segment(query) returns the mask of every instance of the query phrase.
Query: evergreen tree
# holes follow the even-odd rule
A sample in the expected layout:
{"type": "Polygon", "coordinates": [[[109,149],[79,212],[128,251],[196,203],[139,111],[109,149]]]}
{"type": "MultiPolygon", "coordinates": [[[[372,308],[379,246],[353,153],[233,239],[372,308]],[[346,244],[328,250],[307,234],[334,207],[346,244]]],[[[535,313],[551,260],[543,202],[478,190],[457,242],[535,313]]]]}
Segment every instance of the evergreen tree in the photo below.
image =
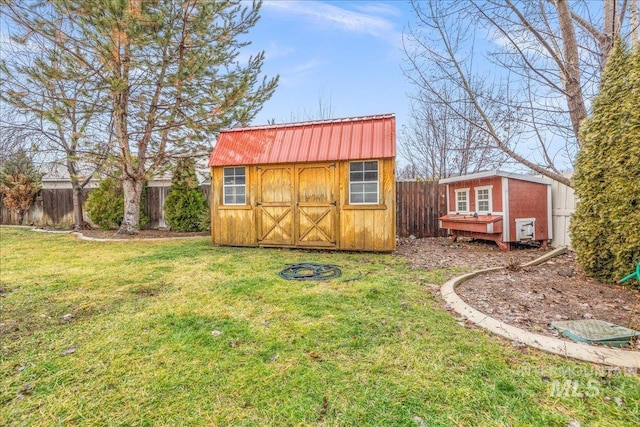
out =
{"type": "Polygon", "coordinates": [[[575,175],[573,179],[579,202],[571,223],[572,242],[579,263],[587,274],[605,282],[614,282],[632,271],[640,258],[640,109],[640,50],[636,49],[630,55],[623,43],[618,39],[603,72],[599,94],[593,102],[592,117],[584,122],[581,136],[583,144],[577,158],[575,175]]]}
{"type": "Polygon", "coordinates": [[[0,191],[3,195],[3,204],[13,212],[18,213],[18,224],[23,223],[25,213],[30,209],[37,194],[41,188],[41,182],[42,174],[38,172],[34,166],[32,161],[22,149],[6,161],[0,171],[0,191]]]}
{"type": "Polygon", "coordinates": [[[104,144],[109,144],[113,135],[113,155],[122,171],[124,215],[119,232],[136,234],[140,225],[140,207],[144,184],[170,158],[210,148],[210,141],[221,128],[248,124],[274,92],[278,80],[261,77],[264,52],[242,61],[239,56],[242,48],[247,47],[246,34],[258,21],[261,2],[177,0],[156,1],[122,0],[69,0],[53,2],[8,2],[5,11],[13,21],[48,39],[81,74],[95,79],[94,86],[105,90],[112,134],[105,135],[104,144]]]}
{"type": "Polygon", "coordinates": [[[208,204],[206,199],[202,193],[198,188],[198,183],[196,174],[194,161],[190,158],[181,158],[177,163],[172,179],[172,186],[164,205],[164,208],[167,220],[172,230],[181,231],[200,231],[204,229],[208,218],[208,204]]]}
{"type": "MultiPolygon", "coordinates": [[[[124,204],[122,180],[117,177],[109,177],[102,180],[98,186],[89,192],[85,205],[88,216],[92,223],[103,230],[109,230],[118,229],[124,217],[124,204]]],[[[141,210],[140,215],[141,226],[148,224],[148,216],[141,210]]],[[[143,190],[142,201],[142,205],[144,205],[146,191],[143,190]]]]}
{"type": "Polygon", "coordinates": [[[122,195],[122,187],[117,179],[111,178],[106,178],[100,182],[97,188],[90,191],[85,204],[86,211],[92,223],[103,230],[116,229],[120,226],[124,213],[124,203],[122,195]]]}

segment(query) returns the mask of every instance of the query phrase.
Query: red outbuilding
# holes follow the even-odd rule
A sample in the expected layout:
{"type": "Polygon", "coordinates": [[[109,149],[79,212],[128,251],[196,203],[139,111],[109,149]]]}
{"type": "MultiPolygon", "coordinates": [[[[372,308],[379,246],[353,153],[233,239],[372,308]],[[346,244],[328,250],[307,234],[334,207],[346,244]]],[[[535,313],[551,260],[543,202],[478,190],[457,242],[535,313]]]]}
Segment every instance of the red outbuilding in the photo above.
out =
{"type": "Polygon", "coordinates": [[[544,248],[552,238],[551,182],[546,179],[500,171],[489,171],[439,180],[441,184],[446,184],[447,214],[439,218],[441,228],[447,229],[454,240],[458,237],[468,237],[493,241],[504,251],[509,250],[511,242],[539,242],[544,248]]]}

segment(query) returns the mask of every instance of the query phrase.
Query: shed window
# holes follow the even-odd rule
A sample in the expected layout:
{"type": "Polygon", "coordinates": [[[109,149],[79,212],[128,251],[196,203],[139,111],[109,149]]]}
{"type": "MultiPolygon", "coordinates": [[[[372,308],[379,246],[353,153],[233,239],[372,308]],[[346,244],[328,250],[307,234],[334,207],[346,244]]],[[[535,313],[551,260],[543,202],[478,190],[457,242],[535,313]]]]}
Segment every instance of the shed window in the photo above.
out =
{"type": "Polygon", "coordinates": [[[461,189],[455,190],[456,198],[456,212],[469,212],[469,188],[465,189],[461,189]]]}
{"type": "Polygon", "coordinates": [[[223,186],[224,200],[224,205],[246,205],[246,174],[245,167],[231,167],[229,168],[224,168],[224,182],[223,186]]]}
{"type": "Polygon", "coordinates": [[[492,187],[488,186],[486,187],[478,187],[475,189],[476,195],[476,211],[480,213],[480,212],[485,213],[491,212],[491,193],[492,187]]]}
{"type": "Polygon", "coordinates": [[[379,186],[378,161],[361,161],[359,162],[350,162],[349,204],[379,204],[379,186]]]}

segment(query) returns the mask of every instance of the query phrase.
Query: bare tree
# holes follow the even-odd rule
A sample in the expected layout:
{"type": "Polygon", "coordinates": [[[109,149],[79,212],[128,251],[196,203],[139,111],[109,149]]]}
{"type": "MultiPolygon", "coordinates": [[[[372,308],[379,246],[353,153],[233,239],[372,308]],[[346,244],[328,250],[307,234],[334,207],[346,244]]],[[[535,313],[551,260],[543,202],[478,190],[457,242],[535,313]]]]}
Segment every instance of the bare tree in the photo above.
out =
{"type": "Polygon", "coordinates": [[[479,128],[488,140],[512,159],[539,173],[569,185],[571,181],[562,174],[563,165],[572,164],[579,146],[580,123],[586,118],[589,104],[596,92],[602,66],[610,49],[613,38],[629,30],[626,1],[603,0],[605,22],[596,22],[592,15],[594,4],[580,1],[556,0],[541,0],[526,2],[507,0],[469,0],[445,4],[437,1],[411,2],[419,25],[410,29],[404,42],[409,65],[406,71],[420,91],[425,91],[445,105],[460,118],[479,128]],[[474,49],[479,39],[489,39],[488,59],[493,66],[493,76],[487,73],[474,49]],[[462,97],[446,100],[440,91],[443,80],[459,89],[462,97]],[[468,106],[474,107],[471,115],[468,106]]]}
{"type": "MultiPolygon", "coordinates": [[[[438,179],[454,175],[459,175],[477,172],[484,169],[498,169],[506,160],[506,156],[491,143],[479,128],[480,118],[476,115],[477,124],[472,124],[450,109],[447,104],[454,102],[458,95],[455,88],[445,82],[438,86],[438,98],[431,91],[422,91],[412,98],[409,125],[402,129],[400,137],[399,154],[407,160],[410,167],[403,172],[412,172],[413,178],[428,179],[438,179]]],[[[465,117],[471,119],[475,112],[470,104],[460,106],[465,112],[465,117]]]]}
{"type": "MultiPolygon", "coordinates": [[[[93,176],[101,167],[111,149],[108,111],[104,108],[106,97],[105,91],[95,85],[90,77],[80,72],[56,44],[37,32],[23,38],[25,28],[12,28],[14,37],[11,43],[7,43],[5,56],[0,63],[0,74],[3,88],[0,99],[13,112],[0,118],[0,125],[9,137],[29,139],[32,151],[43,155],[45,159],[64,165],[68,173],[73,195],[74,229],[78,230],[84,228],[83,209],[83,190],[93,176]]],[[[65,34],[61,30],[58,35],[65,34]]]]}
{"type": "MultiPolygon", "coordinates": [[[[333,118],[334,114],[334,110],[331,96],[325,94],[324,89],[321,89],[318,96],[317,105],[317,111],[303,109],[302,112],[299,108],[297,112],[292,112],[288,120],[290,122],[297,122],[323,120],[333,118]]],[[[276,120],[272,120],[271,123],[275,124],[276,120]]]]}
{"type": "Polygon", "coordinates": [[[30,137],[27,133],[7,124],[12,122],[6,122],[7,117],[11,116],[7,108],[2,108],[0,111],[0,169],[7,160],[20,151],[28,151],[28,144],[30,137]]]}

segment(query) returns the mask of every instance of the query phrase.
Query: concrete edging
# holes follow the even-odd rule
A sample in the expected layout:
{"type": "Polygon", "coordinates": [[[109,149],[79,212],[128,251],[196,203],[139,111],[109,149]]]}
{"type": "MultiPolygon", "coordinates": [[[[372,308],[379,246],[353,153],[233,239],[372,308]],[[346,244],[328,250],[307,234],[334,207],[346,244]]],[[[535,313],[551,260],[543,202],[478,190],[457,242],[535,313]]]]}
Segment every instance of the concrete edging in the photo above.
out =
{"type": "MultiPolygon", "coordinates": [[[[441,294],[446,303],[455,311],[473,323],[505,338],[523,343],[527,345],[547,352],[588,362],[621,367],[640,369],[640,352],[617,349],[561,340],[557,338],[536,334],[507,324],[489,316],[471,307],[456,294],[455,289],[457,285],[478,275],[503,269],[506,267],[494,267],[480,270],[453,278],[442,285],[441,294]]],[[[563,247],[552,251],[535,260],[523,265],[525,267],[537,265],[565,252],[567,248],[563,247]]]]}
{"type": "Polygon", "coordinates": [[[40,228],[31,228],[30,231],[42,233],[53,234],[68,234],[75,233],[71,230],[48,230],[40,228]]]}
{"type": "Polygon", "coordinates": [[[30,231],[51,234],[72,234],[80,240],[100,242],[126,242],[159,241],[186,240],[205,239],[209,239],[210,235],[196,236],[170,237],[154,238],[137,238],[129,239],[107,238],[97,238],[85,236],[82,232],[76,232],[72,230],[49,230],[25,226],[24,228],[30,228],[30,231]]]}
{"type": "Polygon", "coordinates": [[[176,237],[154,238],[136,238],[128,239],[106,238],[98,238],[88,237],[79,232],[72,233],[80,240],[100,242],[135,242],[162,241],[185,240],[210,239],[210,236],[192,236],[176,237]]]}

